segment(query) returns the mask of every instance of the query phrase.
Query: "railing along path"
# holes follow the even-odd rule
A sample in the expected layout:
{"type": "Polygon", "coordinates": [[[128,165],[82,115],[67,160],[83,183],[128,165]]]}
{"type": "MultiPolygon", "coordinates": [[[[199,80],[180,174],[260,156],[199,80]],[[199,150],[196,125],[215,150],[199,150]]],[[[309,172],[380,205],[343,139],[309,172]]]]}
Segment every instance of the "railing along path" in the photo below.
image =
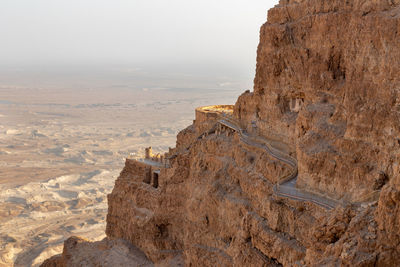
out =
{"type": "MultiPolygon", "coordinates": [[[[301,190],[296,187],[296,182],[298,175],[298,167],[296,159],[280,150],[272,146],[268,140],[259,136],[254,136],[247,134],[245,130],[241,128],[238,122],[232,116],[225,113],[220,113],[217,121],[212,128],[205,131],[197,137],[201,139],[217,130],[218,124],[231,129],[237,133],[238,133],[240,141],[247,145],[266,151],[268,154],[282,162],[288,166],[290,171],[289,173],[278,178],[277,184],[272,188],[275,195],[299,201],[304,201],[311,202],[329,210],[335,208],[340,202],[309,192],[301,190]]],[[[177,152],[176,152],[167,159],[172,159],[177,156],[177,152]]],[[[188,150],[191,148],[192,144],[185,148],[188,150]]]]}
{"type": "Polygon", "coordinates": [[[264,150],[273,157],[286,164],[290,168],[290,173],[278,178],[278,182],[273,189],[274,193],[278,196],[294,199],[295,200],[311,202],[329,210],[335,208],[340,202],[312,193],[299,190],[296,186],[296,182],[298,175],[298,167],[296,159],[272,146],[267,139],[257,136],[250,136],[243,130],[235,119],[223,113],[217,123],[218,123],[233,130],[238,133],[241,142],[245,143],[247,145],[259,148],[264,150]]]}

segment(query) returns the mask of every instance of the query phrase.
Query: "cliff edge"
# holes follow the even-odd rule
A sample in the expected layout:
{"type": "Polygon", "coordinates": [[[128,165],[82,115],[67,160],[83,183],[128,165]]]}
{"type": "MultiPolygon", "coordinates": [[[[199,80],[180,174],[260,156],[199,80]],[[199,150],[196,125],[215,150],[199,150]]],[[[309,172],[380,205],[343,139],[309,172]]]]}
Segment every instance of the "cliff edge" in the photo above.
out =
{"type": "Polygon", "coordinates": [[[400,266],[400,61],[400,0],[331,1],[317,0],[283,0],[268,13],[268,22],[261,27],[254,91],[242,94],[234,106],[209,106],[196,109],[196,118],[193,124],[178,134],[176,147],[162,156],[152,156],[149,149],[144,160],[128,159],[108,198],[107,237],[101,244],[71,239],[66,241],[63,254],[46,261],[42,266],[99,266],[112,266],[110,262],[102,261],[122,246],[121,262],[135,258],[130,253],[138,247],[146,256],[138,258],[143,264],[168,266],[400,266]],[[96,260],[87,258],[95,252],[96,260]],[[77,242],[81,249],[77,252],[77,242]]]}

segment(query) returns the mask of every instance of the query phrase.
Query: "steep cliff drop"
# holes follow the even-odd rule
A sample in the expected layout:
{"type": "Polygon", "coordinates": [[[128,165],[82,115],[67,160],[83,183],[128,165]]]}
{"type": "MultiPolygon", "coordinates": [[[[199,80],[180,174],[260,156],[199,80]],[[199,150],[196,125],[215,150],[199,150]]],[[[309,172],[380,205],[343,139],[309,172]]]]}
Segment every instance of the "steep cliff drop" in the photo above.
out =
{"type": "Polygon", "coordinates": [[[42,266],[99,266],[95,263],[111,264],[113,255],[122,262],[131,262],[133,266],[152,265],[150,261],[167,266],[400,266],[400,0],[384,0],[347,1],[339,0],[283,0],[268,13],[268,22],[261,27],[254,91],[242,94],[234,106],[213,106],[197,108],[195,123],[178,134],[176,147],[161,157],[151,155],[150,150],[142,161],[128,159],[108,198],[107,239],[99,243],[90,243],[77,238],[67,239],[63,254],[47,260],[42,266]],[[131,255],[136,249],[132,244],[146,253],[140,257],[131,255]]]}

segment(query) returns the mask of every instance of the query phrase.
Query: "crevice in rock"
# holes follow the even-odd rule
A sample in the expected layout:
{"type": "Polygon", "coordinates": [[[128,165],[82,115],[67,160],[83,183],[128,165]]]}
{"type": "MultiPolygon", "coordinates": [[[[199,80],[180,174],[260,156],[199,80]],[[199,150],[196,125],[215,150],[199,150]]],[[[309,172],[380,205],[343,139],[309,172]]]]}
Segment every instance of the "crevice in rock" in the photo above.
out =
{"type": "Polygon", "coordinates": [[[378,190],[382,189],[383,186],[389,181],[389,177],[388,176],[385,172],[381,171],[380,171],[378,175],[378,178],[376,179],[374,184],[373,187],[374,190],[378,190]]]}
{"type": "Polygon", "coordinates": [[[327,64],[328,64],[328,70],[332,72],[333,76],[332,75],[333,80],[341,80],[341,79],[345,80],[346,78],[346,71],[344,67],[343,68],[342,58],[342,54],[339,52],[335,51],[335,47],[333,46],[331,49],[329,57],[327,64]]]}
{"type": "Polygon", "coordinates": [[[262,251],[255,247],[253,247],[253,248],[260,257],[263,258],[264,261],[271,264],[274,264],[274,266],[283,266],[283,264],[279,262],[276,258],[273,258],[269,257],[262,252],[262,251]]]}
{"type": "Polygon", "coordinates": [[[167,238],[169,235],[168,228],[168,224],[158,224],[160,225],[156,225],[158,232],[157,231],[157,236],[160,238],[167,238]]]}

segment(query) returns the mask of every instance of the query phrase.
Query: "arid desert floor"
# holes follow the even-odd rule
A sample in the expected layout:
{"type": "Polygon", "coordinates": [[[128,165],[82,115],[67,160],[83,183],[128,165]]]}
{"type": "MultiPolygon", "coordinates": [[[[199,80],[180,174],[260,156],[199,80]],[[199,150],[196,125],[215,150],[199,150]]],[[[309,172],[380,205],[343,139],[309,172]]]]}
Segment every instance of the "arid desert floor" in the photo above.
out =
{"type": "Polygon", "coordinates": [[[163,152],[174,146],[177,132],[190,124],[194,117],[194,107],[212,104],[232,104],[242,89],[239,84],[223,78],[204,80],[191,77],[180,79],[176,77],[154,80],[135,70],[136,75],[110,75],[92,74],[81,77],[78,72],[69,75],[37,72],[21,73],[17,71],[0,72],[0,266],[36,266],[48,257],[61,252],[64,239],[76,235],[92,240],[101,240],[105,235],[105,217],[107,213],[107,194],[110,193],[127,157],[140,157],[145,147],[152,146],[154,152],[163,152]]]}

